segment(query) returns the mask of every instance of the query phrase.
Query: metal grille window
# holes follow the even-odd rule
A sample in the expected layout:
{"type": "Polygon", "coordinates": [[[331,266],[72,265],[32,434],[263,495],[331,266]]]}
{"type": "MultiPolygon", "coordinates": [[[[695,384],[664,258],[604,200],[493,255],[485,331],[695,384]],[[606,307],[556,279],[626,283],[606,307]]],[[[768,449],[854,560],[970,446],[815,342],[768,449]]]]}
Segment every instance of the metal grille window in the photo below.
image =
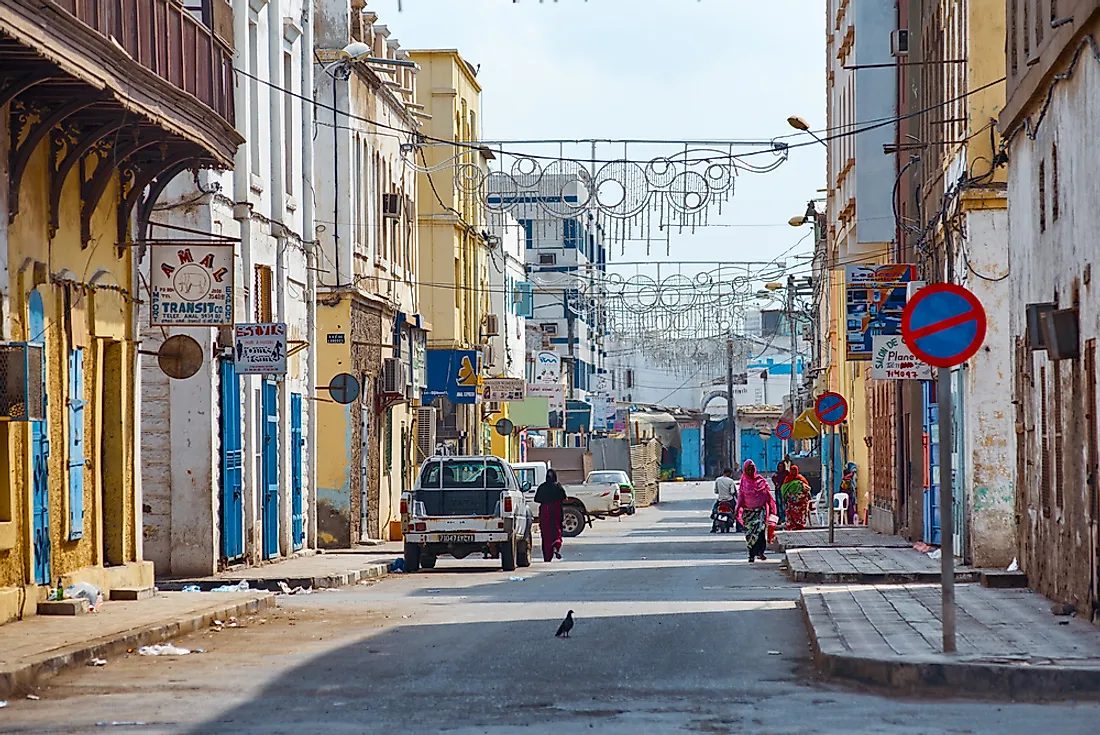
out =
{"type": "Polygon", "coordinates": [[[387,409],[385,417],[384,436],[384,453],[386,473],[391,474],[393,466],[393,413],[392,409],[387,409]]]}
{"type": "Polygon", "coordinates": [[[1040,366],[1040,406],[1041,450],[1039,476],[1041,505],[1044,513],[1050,515],[1050,506],[1049,473],[1050,469],[1049,444],[1049,427],[1047,415],[1047,397],[1046,366],[1040,366]]]}
{"type": "Polygon", "coordinates": [[[1064,507],[1064,496],[1063,485],[1064,481],[1063,454],[1063,429],[1062,424],[1063,418],[1061,376],[1060,363],[1056,362],[1052,364],[1053,374],[1053,445],[1054,449],[1053,468],[1055,474],[1054,483],[1055,504],[1058,509],[1064,507]]]}
{"type": "Polygon", "coordinates": [[[21,343],[0,345],[0,416],[13,421],[44,420],[44,348],[40,345],[21,343]]]}
{"type": "Polygon", "coordinates": [[[1045,160],[1039,163],[1038,178],[1038,196],[1039,218],[1039,224],[1040,232],[1045,232],[1046,228],[1046,183],[1045,160]]]}
{"type": "Polygon", "coordinates": [[[254,318],[256,323],[269,323],[273,322],[272,301],[272,291],[273,285],[272,270],[269,266],[256,265],[254,276],[254,318]]]}
{"type": "Polygon", "coordinates": [[[1060,215],[1060,190],[1058,160],[1058,152],[1057,145],[1053,143],[1051,161],[1052,165],[1051,178],[1051,216],[1052,222],[1058,220],[1060,215]]]}

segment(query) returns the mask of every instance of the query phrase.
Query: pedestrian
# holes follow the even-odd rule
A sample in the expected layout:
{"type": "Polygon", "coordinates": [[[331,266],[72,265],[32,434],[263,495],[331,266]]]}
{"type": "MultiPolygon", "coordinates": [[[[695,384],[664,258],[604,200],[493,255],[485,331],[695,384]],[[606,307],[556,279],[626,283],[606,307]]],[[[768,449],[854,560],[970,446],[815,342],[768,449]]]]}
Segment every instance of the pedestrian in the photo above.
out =
{"type": "Polygon", "coordinates": [[[788,471],[786,482],[782,485],[778,494],[782,496],[786,506],[786,530],[802,530],[807,527],[811,494],[809,482],[801,475],[797,465],[791,464],[788,471]]]}
{"type": "Polygon", "coordinates": [[[848,503],[847,516],[846,520],[849,525],[854,525],[857,512],[857,465],[853,462],[848,462],[843,472],[841,484],[841,490],[848,496],[848,503]]]}
{"type": "Polygon", "coordinates": [[[776,472],[773,476],[772,481],[772,485],[775,490],[775,497],[779,522],[784,524],[786,515],[785,501],[780,490],[787,481],[788,473],[788,469],[791,465],[789,459],[785,459],[778,464],[776,472]]]}
{"type": "Polygon", "coordinates": [[[534,500],[539,504],[539,522],[544,562],[551,562],[555,557],[561,559],[560,551],[562,544],[563,503],[567,496],[563,486],[558,482],[555,470],[548,469],[545,481],[537,488],[534,500]]]}
{"type": "Polygon", "coordinates": [[[712,526],[711,533],[718,533],[717,525],[718,507],[721,502],[726,501],[732,504],[736,498],[736,485],[732,477],[732,468],[727,467],[716,481],[714,491],[717,497],[712,510],[712,526]]]}
{"type": "Polygon", "coordinates": [[[767,479],[758,472],[752,460],[746,460],[743,466],[743,470],[737,495],[736,514],[739,522],[744,524],[750,564],[758,557],[762,560],[766,560],[765,553],[767,542],[767,521],[769,514],[776,513],[776,505],[767,479]]]}

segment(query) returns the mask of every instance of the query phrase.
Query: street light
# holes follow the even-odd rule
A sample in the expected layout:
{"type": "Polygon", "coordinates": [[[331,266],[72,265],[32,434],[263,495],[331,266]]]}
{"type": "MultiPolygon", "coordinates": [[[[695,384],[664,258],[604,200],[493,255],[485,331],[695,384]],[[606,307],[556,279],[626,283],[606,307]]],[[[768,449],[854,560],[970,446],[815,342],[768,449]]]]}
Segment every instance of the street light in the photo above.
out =
{"type": "Polygon", "coordinates": [[[816,140],[828,149],[828,146],[826,142],[810,129],[809,123],[803,118],[799,116],[789,116],[787,119],[788,124],[793,128],[801,132],[805,132],[809,134],[816,140]]]}

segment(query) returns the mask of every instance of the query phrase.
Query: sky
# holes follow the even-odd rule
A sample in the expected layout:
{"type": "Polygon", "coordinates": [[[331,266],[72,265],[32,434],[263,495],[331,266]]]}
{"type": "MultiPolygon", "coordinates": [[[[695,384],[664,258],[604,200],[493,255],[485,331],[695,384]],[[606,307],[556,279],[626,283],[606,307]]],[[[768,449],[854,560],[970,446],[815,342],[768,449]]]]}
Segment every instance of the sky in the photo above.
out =
{"type": "MultiPolygon", "coordinates": [[[[506,141],[548,139],[768,140],[793,134],[786,117],[800,115],[815,129],[825,128],[825,9],[815,0],[505,0],[399,0],[375,0],[368,0],[368,8],[377,13],[404,49],[455,48],[478,69],[482,88],[482,138],[506,141]]],[[[644,242],[631,242],[611,252],[612,262],[770,260],[792,247],[813,228],[794,229],[788,224],[825,185],[825,148],[818,144],[791,149],[789,160],[772,173],[739,175],[732,199],[708,216],[711,227],[673,236],[668,256],[662,244],[647,254],[644,242]]],[[[628,156],[646,159],[680,147],[627,146],[628,156]]],[[[513,143],[507,149],[555,155],[559,147],[513,143]]],[[[686,274],[711,269],[710,265],[663,266],[662,275],[677,269],[686,274]]],[[[624,150],[621,143],[599,147],[600,157],[615,158],[624,150]]],[[[629,265],[619,271],[655,273],[655,265],[629,265]]],[[[813,251],[810,236],[786,256],[813,251]]],[[[804,136],[783,138],[789,143],[809,142],[804,136]]]]}

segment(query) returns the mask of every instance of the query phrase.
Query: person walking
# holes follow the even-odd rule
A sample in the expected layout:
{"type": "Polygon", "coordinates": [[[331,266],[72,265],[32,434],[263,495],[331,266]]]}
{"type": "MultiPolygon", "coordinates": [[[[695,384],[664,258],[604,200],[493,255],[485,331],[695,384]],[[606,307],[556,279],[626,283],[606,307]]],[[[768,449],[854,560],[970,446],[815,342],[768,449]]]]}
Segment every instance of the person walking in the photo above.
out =
{"type": "Polygon", "coordinates": [[[560,551],[562,544],[563,503],[567,496],[563,486],[558,482],[556,472],[552,469],[548,469],[545,481],[537,488],[534,500],[539,504],[539,523],[543,554],[545,562],[551,562],[555,557],[561,559],[560,551]]]}
{"type": "Polygon", "coordinates": [[[786,515],[785,500],[780,490],[787,481],[788,473],[788,468],[792,465],[788,459],[784,459],[778,465],[775,473],[772,478],[772,486],[775,491],[775,497],[777,508],[777,514],[780,525],[785,522],[786,515]]]}
{"type": "Polygon", "coordinates": [[[717,520],[719,504],[724,501],[733,502],[736,498],[736,485],[732,477],[732,468],[725,468],[722,475],[716,480],[714,491],[717,497],[712,510],[712,524],[711,533],[718,533],[717,520]]]}
{"type": "Polygon", "coordinates": [[[800,472],[796,465],[790,464],[786,480],[778,493],[783,499],[786,506],[786,530],[802,530],[807,527],[811,494],[809,482],[800,472]]]}
{"type": "Polygon", "coordinates": [[[743,466],[743,470],[737,494],[737,502],[735,511],[738,521],[744,524],[750,564],[758,557],[761,561],[766,560],[765,551],[767,543],[767,515],[776,513],[776,505],[767,479],[758,472],[752,460],[746,460],[743,466]]]}

